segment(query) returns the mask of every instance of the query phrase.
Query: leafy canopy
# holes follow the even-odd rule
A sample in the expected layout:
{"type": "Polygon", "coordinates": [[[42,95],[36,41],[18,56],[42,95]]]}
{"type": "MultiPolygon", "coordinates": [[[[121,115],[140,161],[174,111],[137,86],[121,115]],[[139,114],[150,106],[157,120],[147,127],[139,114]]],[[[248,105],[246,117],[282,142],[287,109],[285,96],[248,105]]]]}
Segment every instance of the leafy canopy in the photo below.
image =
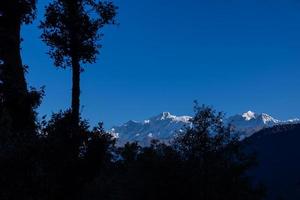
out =
{"type": "Polygon", "coordinates": [[[1,15],[6,15],[11,17],[12,16],[19,20],[21,21],[19,22],[26,24],[30,24],[36,16],[36,6],[37,0],[1,0],[0,3],[0,11],[1,15]]]}
{"type": "Polygon", "coordinates": [[[40,26],[43,30],[42,39],[50,48],[49,54],[54,61],[55,66],[65,68],[71,65],[72,58],[76,57],[79,62],[86,63],[94,63],[101,47],[99,43],[103,35],[99,31],[105,24],[115,24],[115,19],[117,7],[111,2],[104,2],[96,0],[55,0],[46,7],[46,15],[45,19],[40,26]]]}
{"type": "Polygon", "coordinates": [[[19,1],[20,5],[21,17],[23,23],[27,24],[31,23],[36,16],[36,6],[37,0],[23,0],[19,1]]]}

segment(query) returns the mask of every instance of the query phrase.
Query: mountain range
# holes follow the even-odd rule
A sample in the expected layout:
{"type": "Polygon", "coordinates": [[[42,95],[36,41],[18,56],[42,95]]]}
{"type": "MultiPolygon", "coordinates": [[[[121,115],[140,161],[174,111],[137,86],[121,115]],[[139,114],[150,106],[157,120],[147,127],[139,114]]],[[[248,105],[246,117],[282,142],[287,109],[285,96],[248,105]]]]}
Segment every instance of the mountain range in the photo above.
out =
{"type": "MultiPolygon", "coordinates": [[[[266,190],[266,200],[283,199],[296,200],[300,200],[300,148],[299,144],[300,138],[300,119],[282,120],[276,119],[266,113],[257,114],[251,111],[236,115],[224,119],[224,123],[231,126],[234,133],[238,134],[244,147],[246,152],[253,153],[257,156],[257,166],[252,168],[249,172],[249,176],[253,177],[255,184],[263,184],[266,190]]],[[[131,120],[120,126],[113,127],[111,131],[118,139],[119,145],[129,142],[137,141],[142,145],[149,145],[152,139],[158,139],[165,142],[169,141],[191,124],[192,117],[188,116],[175,116],[168,112],[164,112],[141,122],[131,120]]]]}
{"type": "MultiPolygon", "coordinates": [[[[127,142],[132,142],[136,141],[143,145],[149,145],[152,139],[157,139],[164,142],[168,142],[178,134],[191,125],[192,116],[175,116],[168,112],[164,112],[160,114],[143,121],[135,121],[131,120],[120,126],[114,126],[109,132],[113,134],[118,140],[118,144],[122,145],[127,142]]],[[[238,134],[241,140],[249,137],[255,133],[265,128],[272,127],[276,125],[289,124],[296,124],[300,123],[300,119],[282,120],[276,119],[269,115],[264,113],[259,114],[249,111],[242,114],[238,114],[227,118],[223,121],[226,125],[230,125],[232,127],[233,133],[238,134]]]]}

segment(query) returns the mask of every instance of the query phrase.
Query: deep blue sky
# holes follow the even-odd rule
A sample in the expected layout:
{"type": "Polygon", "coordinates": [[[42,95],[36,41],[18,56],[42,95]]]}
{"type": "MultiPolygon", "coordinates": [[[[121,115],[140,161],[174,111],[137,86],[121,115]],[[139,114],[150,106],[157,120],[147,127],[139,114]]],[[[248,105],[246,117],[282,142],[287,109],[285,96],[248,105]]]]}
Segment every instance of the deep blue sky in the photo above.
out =
{"type": "MultiPolygon", "coordinates": [[[[175,114],[192,114],[193,100],[197,99],[201,103],[213,105],[219,110],[225,111],[229,115],[251,110],[258,112],[265,112],[282,119],[300,117],[300,1],[295,0],[160,0],[117,0],[115,4],[119,5],[118,26],[106,28],[101,53],[97,63],[86,67],[86,71],[82,75],[82,95],[83,115],[93,123],[104,120],[106,127],[124,122],[130,119],[141,120],[157,114],[163,111],[169,111],[175,114]]],[[[55,69],[50,58],[46,55],[47,47],[39,40],[40,30],[36,27],[43,14],[43,7],[49,0],[39,0],[39,18],[34,25],[23,27],[23,55],[24,63],[31,66],[27,77],[30,85],[37,87],[46,85],[46,96],[42,105],[39,110],[42,115],[67,108],[70,104],[70,70],[55,69]]]]}

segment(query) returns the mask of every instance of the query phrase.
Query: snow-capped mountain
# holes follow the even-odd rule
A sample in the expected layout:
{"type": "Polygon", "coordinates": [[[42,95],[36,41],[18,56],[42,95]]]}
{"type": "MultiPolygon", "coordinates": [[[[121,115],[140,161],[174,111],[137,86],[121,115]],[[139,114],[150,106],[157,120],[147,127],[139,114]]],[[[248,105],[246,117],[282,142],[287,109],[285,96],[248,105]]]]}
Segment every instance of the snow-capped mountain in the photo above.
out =
{"type": "MultiPolygon", "coordinates": [[[[186,128],[184,127],[190,126],[192,117],[188,116],[175,116],[168,112],[164,112],[156,116],[155,116],[141,122],[131,120],[121,126],[117,126],[113,127],[110,131],[114,136],[118,138],[119,144],[123,144],[130,141],[130,142],[137,141],[142,145],[148,145],[152,139],[158,139],[165,142],[169,141],[186,128]]],[[[233,132],[239,135],[241,139],[243,139],[250,136],[254,133],[264,128],[271,127],[275,125],[284,124],[289,124],[300,123],[300,119],[295,119],[283,121],[276,119],[269,115],[264,113],[260,114],[257,114],[251,111],[238,115],[232,116],[224,120],[226,124],[230,124],[233,129],[233,132]]]]}
{"type": "Polygon", "coordinates": [[[230,117],[226,119],[226,123],[231,125],[233,129],[233,132],[239,134],[240,139],[243,139],[252,135],[252,134],[265,128],[268,128],[276,125],[285,124],[291,124],[300,123],[300,119],[295,119],[287,120],[285,121],[276,119],[269,115],[265,113],[259,114],[257,114],[251,111],[249,111],[241,115],[237,115],[230,117]]]}
{"type": "Polygon", "coordinates": [[[226,120],[226,123],[231,125],[234,131],[235,132],[239,134],[241,139],[243,139],[250,136],[254,133],[264,128],[271,127],[282,122],[279,120],[275,119],[269,115],[264,113],[260,114],[257,114],[251,111],[249,111],[241,115],[237,115],[230,117],[226,120]]]}
{"type": "Polygon", "coordinates": [[[164,112],[160,114],[142,122],[133,121],[131,120],[124,124],[120,126],[116,126],[111,129],[111,131],[119,140],[119,144],[123,144],[129,141],[138,141],[140,144],[145,145],[149,144],[151,140],[156,139],[163,141],[168,141],[176,135],[176,134],[184,129],[184,127],[190,124],[190,119],[193,117],[187,116],[179,116],[179,117],[172,115],[168,112],[164,112]]]}

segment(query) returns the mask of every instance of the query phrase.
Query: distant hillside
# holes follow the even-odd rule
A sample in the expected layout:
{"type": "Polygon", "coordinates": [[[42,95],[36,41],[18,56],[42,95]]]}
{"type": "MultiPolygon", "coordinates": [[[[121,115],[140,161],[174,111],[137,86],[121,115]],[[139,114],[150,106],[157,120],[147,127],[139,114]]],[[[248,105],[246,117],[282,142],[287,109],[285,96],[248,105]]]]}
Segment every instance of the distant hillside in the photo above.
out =
{"type": "Polygon", "coordinates": [[[266,185],[269,192],[269,199],[273,199],[300,200],[300,127],[299,123],[294,125],[282,125],[262,130],[252,135],[252,136],[245,140],[249,145],[250,150],[257,153],[259,163],[258,167],[254,169],[253,173],[257,180],[262,182],[266,185]]]}

